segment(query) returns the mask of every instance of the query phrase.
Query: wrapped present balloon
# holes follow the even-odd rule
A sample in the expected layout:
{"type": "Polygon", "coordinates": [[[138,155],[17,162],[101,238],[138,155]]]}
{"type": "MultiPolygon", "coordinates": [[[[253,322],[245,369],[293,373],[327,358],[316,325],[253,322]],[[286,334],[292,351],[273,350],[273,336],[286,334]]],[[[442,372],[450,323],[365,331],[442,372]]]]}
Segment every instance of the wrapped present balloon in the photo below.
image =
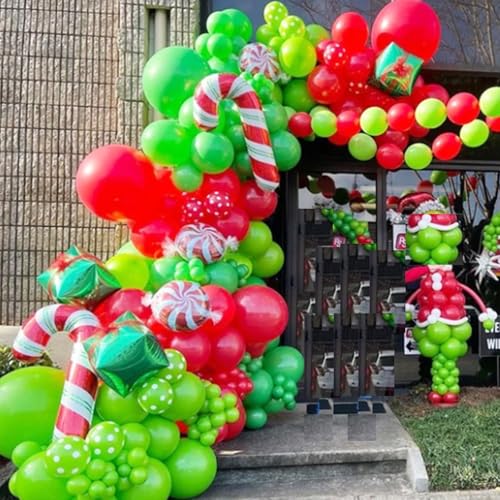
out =
{"type": "Polygon", "coordinates": [[[167,358],[156,338],[142,322],[132,313],[127,312],[121,315],[115,322],[110,325],[108,330],[101,330],[84,343],[90,362],[98,376],[117,393],[124,397],[134,389],[161,369],[168,366],[167,358]]]}
{"type": "Polygon", "coordinates": [[[395,43],[391,43],[383,50],[377,59],[375,73],[375,84],[392,95],[410,95],[423,63],[423,60],[405,51],[395,43]]]}
{"type": "Polygon", "coordinates": [[[106,269],[101,261],[91,254],[80,251],[76,246],[71,246],[67,251],[60,254],[45,272],[36,277],[38,282],[48,294],[51,300],[59,303],[76,305],[86,307],[96,304],[116,290],[121,286],[111,273],[106,269]]]}

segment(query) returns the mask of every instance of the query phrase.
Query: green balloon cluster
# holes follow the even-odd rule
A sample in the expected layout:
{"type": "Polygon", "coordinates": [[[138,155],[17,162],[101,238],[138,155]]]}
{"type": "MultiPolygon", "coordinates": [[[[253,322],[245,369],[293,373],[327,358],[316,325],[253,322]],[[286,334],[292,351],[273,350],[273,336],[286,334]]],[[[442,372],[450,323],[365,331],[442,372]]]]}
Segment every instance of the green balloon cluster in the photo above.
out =
{"type": "Polygon", "coordinates": [[[206,393],[206,398],[202,407],[197,415],[191,417],[185,421],[188,426],[188,438],[195,440],[206,446],[211,446],[215,444],[220,429],[227,423],[235,423],[239,418],[239,412],[236,407],[237,401],[237,396],[230,392],[223,395],[219,386],[208,381],[204,381],[206,393]]]}
{"type": "Polygon", "coordinates": [[[485,225],[483,229],[483,246],[490,252],[494,254],[498,251],[498,239],[500,236],[500,214],[498,213],[492,216],[492,218],[489,224],[485,225]]]}
{"type": "Polygon", "coordinates": [[[406,232],[406,244],[410,258],[415,262],[421,264],[450,264],[457,260],[459,254],[458,245],[462,242],[463,234],[459,227],[446,231],[441,231],[431,227],[419,230],[417,233],[406,232]]]}
{"type": "Polygon", "coordinates": [[[199,283],[202,285],[207,285],[210,281],[210,277],[202,260],[198,258],[192,258],[188,261],[182,260],[175,265],[175,270],[173,276],[173,280],[190,281],[199,283]]]}
{"type": "Polygon", "coordinates": [[[268,414],[277,413],[284,409],[293,410],[296,405],[295,398],[298,393],[297,384],[304,372],[304,360],[300,352],[289,346],[278,346],[275,342],[268,346],[262,357],[253,358],[246,353],[239,368],[249,376],[253,384],[253,389],[246,397],[243,402],[246,410],[246,428],[251,429],[260,429],[267,423],[268,414]]]}

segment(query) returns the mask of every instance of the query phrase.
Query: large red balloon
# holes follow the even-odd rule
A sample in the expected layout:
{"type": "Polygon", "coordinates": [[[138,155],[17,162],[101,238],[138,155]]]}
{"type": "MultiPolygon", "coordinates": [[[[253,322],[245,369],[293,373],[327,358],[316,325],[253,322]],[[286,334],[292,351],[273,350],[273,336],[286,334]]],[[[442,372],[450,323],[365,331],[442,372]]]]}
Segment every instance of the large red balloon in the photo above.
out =
{"type": "Polygon", "coordinates": [[[209,359],[207,367],[214,372],[218,372],[229,371],[237,367],[245,353],[245,342],[242,335],[233,325],[224,330],[211,336],[212,345],[211,356],[209,359]]]}
{"type": "Polygon", "coordinates": [[[187,363],[187,369],[192,372],[196,372],[202,370],[210,359],[212,346],[207,334],[200,329],[189,333],[182,333],[174,332],[168,341],[168,347],[180,351],[186,359],[187,363]]]}
{"type": "Polygon", "coordinates": [[[210,223],[215,227],[226,237],[234,237],[239,241],[243,240],[248,232],[250,222],[247,213],[242,209],[238,207],[234,207],[226,219],[210,219],[210,223]]]}
{"type": "Polygon", "coordinates": [[[379,12],[372,26],[371,40],[372,46],[376,51],[380,52],[392,42],[396,43],[404,50],[426,61],[430,60],[438,50],[441,36],[441,30],[440,21],[436,13],[428,4],[421,0],[397,0],[389,3],[379,12]]]}
{"type": "Polygon", "coordinates": [[[432,146],[432,151],[435,157],[440,160],[444,161],[448,161],[454,159],[460,153],[462,145],[462,141],[458,135],[450,132],[440,134],[434,140],[432,146]]]}
{"type": "Polygon", "coordinates": [[[369,34],[369,28],[365,19],[359,14],[355,12],[347,12],[336,18],[331,27],[332,40],[341,44],[349,51],[353,53],[362,50],[365,46],[368,40],[369,34]]]}
{"type": "Polygon", "coordinates": [[[271,216],[276,209],[278,201],[278,196],[275,192],[263,191],[252,179],[243,183],[241,187],[241,191],[239,203],[240,207],[245,211],[251,220],[263,220],[271,216]]]}
{"type": "Polygon", "coordinates": [[[345,95],[345,84],[337,72],[332,71],[326,65],[318,65],[308,77],[307,84],[309,91],[314,100],[322,104],[328,104],[340,102],[345,95]]]}
{"type": "Polygon", "coordinates": [[[450,98],[447,104],[447,111],[448,119],[453,123],[459,125],[464,125],[472,121],[477,118],[480,112],[479,101],[473,94],[466,92],[462,92],[457,94],[456,94],[450,98]]]}
{"type": "Polygon", "coordinates": [[[158,219],[152,222],[145,224],[130,224],[131,233],[130,238],[135,247],[145,256],[153,258],[158,258],[164,255],[166,247],[174,240],[176,235],[180,228],[180,218],[175,218],[167,220],[163,219],[158,219]]]}
{"type": "Polygon", "coordinates": [[[114,144],[95,149],[83,160],[78,169],[76,177],[76,189],[81,202],[92,212],[99,217],[114,221],[138,221],[151,220],[158,212],[160,202],[153,165],[143,153],[128,146],[114,144]]]}
{"type": "Polygon", "coordinates": [[[233,296],[236,304],[236,312],[235,323],[237,327],[243,335],[248,343],[265,342],[270,341],[282,334],[288,322],[288,308],[286,302],[280,294],[271,288],[253,285],[239,289],[233,296]]]}
{"type": "Polygon", "coordinates": [[[125,312],[131,312],[141,320],[146,323],[151,316],[151,310],[149,306],[145,304],[145,298],[147,294],[143,291],[138,289],[121,289],[108,296],[104,299],[93,309],[93,313],[98,317],[102,325],[106,327],[125,312]]]}
{"type": "Polygon", "coordinates": [[[399,147],[394,144],[385,144],[379,147],[376,154],[376,160],[380,166],[387,170],[396,170],[402,166],[404,159],[404,153],[399,147]]]}
{"type": "Polygon", "coordinates": [[[231,293],[224,288],[217,285],[206,285],[202,287],[208,298],[209,307],[211,312],[211,317],[204,325],[204,329],[210,333],[210,334],[226,330],[233,321],[236,313],[236,305],[231,293]]]}

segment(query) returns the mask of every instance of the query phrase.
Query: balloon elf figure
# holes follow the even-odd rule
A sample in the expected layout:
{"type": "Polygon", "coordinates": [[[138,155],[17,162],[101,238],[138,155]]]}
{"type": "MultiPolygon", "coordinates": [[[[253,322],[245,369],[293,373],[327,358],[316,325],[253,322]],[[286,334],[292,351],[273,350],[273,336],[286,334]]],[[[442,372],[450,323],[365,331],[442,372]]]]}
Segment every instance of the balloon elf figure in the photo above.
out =
{"type": "Polygon", "coordinates": [[[468,352],[467,341],[472,334],[472,328],[466,313],[466,294],[476,303],[480,311],[479,318],[485,330],[489,331],[493,329],[497,313],[486,306],[477,293],[457,280],[452,265],[458,257],[458,247],[463,237],[456,215],[448,212],[444,206],[427,193],[414,193],[402,198],[399,205],[399,213],[407,213],[407,224],[406,241],[409,254],[412,260],[421,266],[411,271],[420,274],[420,287],[408,297],[406,307],[407,317],[414,320],[413,336],[418,345],[421,355],[432,359],[432,389],[428,396],[429,402],[436,405],[456,405],[459,400],[459,370],[457,366],[457,360],[468,352]]]}

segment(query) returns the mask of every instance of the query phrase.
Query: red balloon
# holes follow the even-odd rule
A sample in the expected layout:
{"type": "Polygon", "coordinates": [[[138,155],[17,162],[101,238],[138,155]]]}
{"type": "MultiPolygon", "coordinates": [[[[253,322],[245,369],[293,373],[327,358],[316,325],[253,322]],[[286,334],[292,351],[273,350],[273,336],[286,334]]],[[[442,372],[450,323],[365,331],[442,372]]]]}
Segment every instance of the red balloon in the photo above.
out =
{"type": "Polygon", "coordinates": [[[440,100],[445,104],[447,104],[449,100],[450,96],[446,88],[439,84],[430,83],[432,84],[427,84],[424,88],[427,98],[434,98],[440,100]]]}
{"type": "Polygon", "coordinates": [[[492,132],[500,132],[500,117],[496,117],[490,118],[492,117],[486,117],[486,122],[488,126],[492,132]]]}
{"type": "Polygon", "coordinates": [[[411,129],[415,122],[415,114],[414,109],[410,104],[399,102],[395,104],[389,109],[387,117],[390,128],[399,131],[403,132],[407,132],[411,129]]]}
{"type": "Polygon", "coordinates": [[[427,136],[430,130],[421,126],[417,123],[415,123],[412,127],[409,132],[410,136],[416,138],[422,138],[427,136]]]}
{"type": "Polygon", "coordinates": [[[330,177],[326,175],[321,175],[318,180],[317,184],[323,196],[327,198],[333,198],[334,194],[335,194],[336,188],[334,180],[330,177]]]}
{"type": "Polygon", "coordinates": [[[460,153],[462,146],[462,141],[458,135],[450,132],[440,134],[440,135],[435,138],[432,144],[432,151],[435,157],[440,160],[445,161],[451,160],[455,158],[460,153]]]}
{"type": "Polygon", "coordinates": [[[337,134],[349,138],[356,134],[360,131],[360,114],[352,109],[348,109],[338,114],[337,119],[337,134]]]}
{"type": "Polygon", "coordinates": [[[394,195],[393,195],[386,197],[386,208],[388,209],[393,208],[391,209],[396,209],[399,203],[400,199],[400,198],[394,195]]]}
{"type": "Polygon", "coordinates": [[[418,183],[416,190],[418,192],[424,192],[430,194],[434,193],[433,192],[434,185],[430,181],[426,180],[423,180],[418,183]]]}
{"type": "Polygon", "coordinates": [[[350,139],[351,138],[340,134],[338,132],[333,135],[327,138],[328,141],[333,144],[337,146],[342,146],[346,145],[349,141],[350,139]]]}
{"type": "Polygon", "coordinates": [[[206,222],[208,214],[205,209],[204,202],[198,197],[188,193],[186,193],[181,202],[182,206],[181,224],[184,225],[194,223],[206,222]]]}
{"type": "Polygon", "coordinates": [[[292,115],[289,120],[288,124],[288,128],[291,133],[295,136],[299,138],[303,138],[307,137],[313,133],[311,125],[311,117],[309,113],[303,112],[299,112],[292,115]]]}
{"type": "Polygon", "coordinates": [[[160,201],[153,165],[143,153],[128,146],[113,144],[96,149],[86,156],[78,168],[76,179],[76,189],[81,202],[92,212],[99,217],[113,221],[139,221],[150,220],[158,213],[160,201]],[[137,201],[148,199],[147,203],[137,201]]]}
{"type": "Polygon", "coordinates": [[[233,321],[236,313],[236,306],[232,294],[224,288],[217,285],[205,285],[202,288],[208,298],[208,301],[212,317],[208,319],[203,328],[210,333],[214,333],[222,331],[228,328],[233,321]]]}
{"type": "Polygon", "coordinates": [[[447,111],[448,119],[453,123],[459,125],[464,125],[472,121],[477,118],[480,112],[479,101],[473,94],[466,92],[462,92],[451,97],[447,104],[447,111]]]}
{"type": "Polygon", "coordinates": [[[242,209],[238,207],[234,207],[227,218],[223,219],[211,220],[212,225],[218,229],[225,237],[234,237],[239,241],[243,240],[248,232],[250,222],[247,213],[242,209]]]}
{"type": "Polygon", "coordinates": [[[397,0],[388,4],[379,12],[372,26],[371,45],[378,53],[393,42],[406,51],[422,59],[426,62],[430,60],[438,49],[441,36],[441,28],[439,18],[433,9],[426,2],[419,0],[397,0]]]}
{"type": "Polygon", "coordinates": [[[395,104],[396,104],[396,100],[392,97],[379,89],[372,86],[368,85],[365,93],[363,97],[363,100],[365,107],[377,106],[382,108],[387,111],[395,104]]]}
{"type": "Polygon", "coordinates": [[[241,182],[238,176],[234,170],[228,169],[222,173],[213,175],[207,174],[204,175],[204,179],[199,191],[202,197],[203,197],[215,191],[223,192],[228,194],[234,203],[238,199],[240,192],[240,188],[241,182]]]}
{"type": "Polygon", "coordinates": [[[264,191],[258,186],[254,180],[250,180],[243,183],[241,187],[241,193],[239,202],[239,206],[245,211],[251,220],[263,220],[271,216],[276,209],[278,202],[278,195],[274,192],[264,191]]]}
{"type": "Polygon", "coordinates": [[[353,54],[349,59],[346,71],[350,81],[355,82],[367,82],[373,72],[375,65],[375,54],[372,49],[368,48],[360,52],[353,54]]]}
{"type": "Polygon", "coordinates": [[[459,398],[458,394],[456,394],[448,392],[442,396],[442,403],[448,405],[454,405],[458,404],[459,400],[459,398]]]}
{"type": "Polygon", "coordinates": [[[400,148],[400,149],[404,151],[408,145],[409,139],[407,134],[399,131],[392,130],[388,130],[388,131],[380,136],[374,138],[378,146],[381,146],[385,144],[393,144],[400,148]]]}
{"type": "Polygon", "coordinates": [[[350,95],[349,98],[342,102],[338,108],[339,109],[335,111],[337,115],[343,111],[350,110],[356,112],[360,116],[363,110],[363,106],[360,98],[350,95]]]}
{"type": "Polygon", "coordinates": [[[340,44],[336,42],[330,42],[326,47],[324,51],[323,58],[325,63],[327,67],[333,71],[342,71],[343,68],[345,68],[349,61],[348,51],[340,44]]]}
{"type": "Polygon", "coordinates": [[[368,40],[369,34],[369,28],[365,19],[359,14],[355,12],[346,12],[338,17],[333,23],[331,28],[332,40],[341,44],[349,51],[353,53],[362,50],[365,46],[368,40]]]}
{"type": "Polygon", "coordinates": [[[246,351],[245,342],[242,335],[233,325],[226,329],[212,336],[212,345],[211,356],[208,362],[207,367],[214,372],[218,372],[229,371],[237,367],[246,351]]]}
{"type": "Polygon", "coordinates": [[[336,72],[334,72],[324,65],[318,65],[308,77],[307,84],[309,91],[314,100],[322,104],[328,104],[341,101],[345,94],[345,84],[336,72]]]}
{"type": "Polygon", "coordinates": [[[261,342],[257,343],[247,344],[246,348],[248,353],[253,357],[253,358],[262,356],[267,348],[268,342],[261,342]]]}
{"type": "Polygon", "coordinates": [[[130,224],[131,231],[130,238],[134,246],[144,255],[151,258],[158,258],[164,255],[166,246],[174,240],[176,235],[180,228],[180,222],[178,218],[169,220],[161,219],[145,224],[130,224]]]}
{"type": "Polygon", "coordinates": [[[183,354],[187,362],[187,369],[192,372],[196,372],[199,371],[205,367],[211,355],[212,346],[207,334],[201,330],[197,330],[187,333],[172,332],[173,333],[168,341],[168,347],[177,350],[183,354]]]}
{"type": "Polygon", "coordinates": [[[324,64],[324,53],[328,45],[332,43],[332,39],[326,39],[321,41],[320,41],[316,47],[316,53],[318,61],[320,64],[324,64]]]}
{"type": "Polygon", "coordinates": [[[439,394],[437,392],[431,391],[427,396],[428,402],[433,405],[438,405],[442,403],[443,397],[439,394]]]}
{"type": "Polygon", "coordinates": [[[252,285],[240,289],[233,295],[236,305],[236,309],[235,324],[243,335],[247,343],[266,342],[270,341],[282,334],[288,322],[288,308],[285,301],[281,295],[273,289],[256,285],[252,285]]]}
{"type": "Polygon", "coordinates": [[[240,415],[238,420],[233,423],[226,423],[225,425],[227,429],[226,435],[224,439],[229,440],[233,439],[239,435],[243,431],[246,421],[246,412],[243,404],[240,398],[238,396],[236,407],[238,410],[240,415]]]}
{"type": "Polygon", "coordinates": [[[380,166],[387,170],[396,170],[402,166],[404,159],[404,153],[399,147],[394,144],[385,144],[379,147],[376,154],[376,160],[380,166]]]}
{"type": "Polygon", "coordinates": [[[141,320],[146,323],[151,316],[151,311],[150,307],[144,304],[144,299],[147,294],[144,291],[136,289],[121,289],[108,296],[104,299],[93,309],[93,313],[98,317],[104,328],[114,321],[125,312],[131,312],[141,320]]]}

